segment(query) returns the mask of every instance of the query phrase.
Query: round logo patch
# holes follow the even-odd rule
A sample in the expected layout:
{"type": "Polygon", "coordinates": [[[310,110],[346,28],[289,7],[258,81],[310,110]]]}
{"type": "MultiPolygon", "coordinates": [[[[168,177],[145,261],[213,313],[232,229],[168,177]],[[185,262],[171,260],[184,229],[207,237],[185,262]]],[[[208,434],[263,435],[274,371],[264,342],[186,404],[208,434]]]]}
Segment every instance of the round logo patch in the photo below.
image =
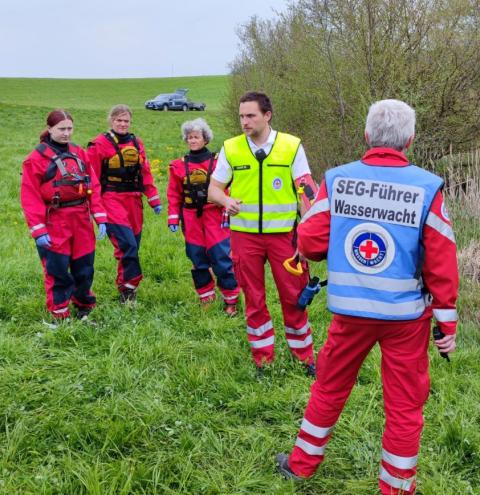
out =
{"type": "Polygon", "coordinates": [[[370,223],[363,223],[351,229],[346,238],[344,248],[347,259],[352,267],[363,273],[375,274],[384,271],[393,261],[395,254],[395,245],[393,239],[386,229],[376,224],[370,223]]]}
{"type": "Polygon", "coordinates": [[[448,221],[450,220],[447,208],[444,201],[443,203],[442,201],[441,210],[441,214],[445,220],[446,219],[448,221]]]}
{"type": "Polygon", "coordinates": [[[274,178],[272,184],[273,189],[278,190],[279,190],[282,188],[283,184],[282,179],[278,178],[274,178]]]}

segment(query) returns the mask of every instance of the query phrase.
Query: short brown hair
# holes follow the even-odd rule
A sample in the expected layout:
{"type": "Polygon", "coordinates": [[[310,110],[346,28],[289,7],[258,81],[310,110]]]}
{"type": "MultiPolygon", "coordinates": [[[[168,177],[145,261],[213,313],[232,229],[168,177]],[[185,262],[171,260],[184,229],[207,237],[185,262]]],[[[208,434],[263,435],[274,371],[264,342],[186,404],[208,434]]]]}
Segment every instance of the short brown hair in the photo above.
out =
{"type": "Polygon", "coordinates": [[[108,115],[107,120],[110,125],[113,120],[113,119],[119,115],[125,113],[129,113],[131,119],[132,117],[132,112],[128,105],[122,104],[117,104],[112,107],[109,112],[108,115]]]}
{"type": "Polygon", "coordinates": [[[270,99],[265,93],[261,92],[250,91],[241,96],[239,103],[242,103],[255,101],[257,102],[262,113],[264,114],[269,111],[273,115],[273,107],[270,99]]]}

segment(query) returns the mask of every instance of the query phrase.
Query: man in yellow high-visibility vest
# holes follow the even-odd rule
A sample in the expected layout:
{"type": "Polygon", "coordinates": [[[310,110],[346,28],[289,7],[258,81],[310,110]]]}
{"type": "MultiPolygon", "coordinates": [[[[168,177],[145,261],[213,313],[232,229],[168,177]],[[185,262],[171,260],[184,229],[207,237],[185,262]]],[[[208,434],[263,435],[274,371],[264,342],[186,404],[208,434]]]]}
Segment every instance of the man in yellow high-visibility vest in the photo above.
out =
{"type": "Polygon", "coordinates": [[[292,353],[305,364],[309,375],[315,375],[312,334],[306,311],[297,307],[298,296],[309,280],[307,272],[297,276],[287,272],[283,266],[284,260],[295,255],[296,250],[295,231],[300,207],[299,194],[307,185],[314,191],[316,190],[304,150],[299,138],[273,130],[270,126],[273,110],[269,97],[263,93],[249,92],[240,98],[239,115],[243,134],[225,141],[209,186],[209,200],[224,207],[230,218],[232,257],[236,277],[245,295],[247,327],[248,338],[255,363],[261,373],[264,365],[274,360],[274,330],[270,314],[266,306],[264,265],[268,259],[280,298],[287,342],[292,353]],[[230,197],[223,191],[230,186],[230,197]]]}

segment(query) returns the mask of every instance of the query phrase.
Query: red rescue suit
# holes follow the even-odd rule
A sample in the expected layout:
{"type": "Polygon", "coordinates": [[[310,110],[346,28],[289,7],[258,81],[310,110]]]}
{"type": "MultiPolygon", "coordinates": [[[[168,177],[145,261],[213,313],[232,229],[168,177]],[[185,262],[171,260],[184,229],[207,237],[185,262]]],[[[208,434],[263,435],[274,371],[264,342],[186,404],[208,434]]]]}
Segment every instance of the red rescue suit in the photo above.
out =
{"type": "Polygon", "coordinates": [[[88,161],[87,155],[83,149],[73,144],[63,145],[52,142],[48,137],[24,160],[21,184],[21,204],[31,233],[34,239],[46,234],[51,237],[51,248],[37,248],[43,265],[47,308],[55,318],[65,318],[69,316],[69,305],[70,299],[77,308],[91,308],[95,306],[96,298],[91,289],[94,271],[95,235],[91,219],[91,213],[97,223],[105,223],[107,217],[100,198],[100,188],[97,178],[88,161]]]}
{"type": "Polygon", "coordinates": [[[108,214],[107,233],[114,247],[114,255],[118,262],[116,285],[120,292],[131,291],[135,290],[143,277],[139,260],[139,251],[143,221],[143,211],[142,194],[146,195],[148,203],[152,209],[160,205],[160,199],[153,178],[142,141],[132,134],[120,135],[110,131],[96,137],[93,141],[89,143],[87,152],[91,163],[100,181],[102,189],[102,199],[108,214]]]}
{"type": "Polygon", "coordinates": [[[230,230],[225,223],[228,219],[224,216],[223,209],[212,203],[207,202],[208,187],[210,176],[216,166],[216,159],[210,151],[205,148],[196,152],[191,152],[183,158],[172,161],[169,168],[169,179],[167,191],[168,205],[168,225],[177,225],[181,222],[186,245],[186,254],[193,264],[192,277],[197,294],[202,302],[215,299],[215,284],[211,274],[211,269],[217,278],[217,282],[225,303],[232,305],[237,304],[239,288],[233,272],[232,261],[230,257],[230,230]]]}
{"type": "MultiPolygon", "coordinates": [[[[355,383],[359,368],[373,346],[378,343],[382,353],[382,377],[386,418],[379,485],[382,494],[414,493],[418,451],[423,422],[422,410],[429,394],[428,349],[432,312],[444,334],[454,334],[456,330],[456,314],[455,307],[458,290],[458,273],[454,238],[440,191],[438,191],[431,205],[428,218],[423,228],[421,241],[424,248],[424,260],[421,273],[424,284],[432,295],[432,303],[417,320],[390,321],[334,314],[327,340],[317,358],[317,380],[312,386],[310,398],[295,446],[289,458],[289,467],[297,476],[311,477],[324,458],[324,451],[336,422],[355,383]]],[[[321,186],[314,205],[298,229],[298,244],[300,252],[308,258],[317,261],[327,258],[330,236],[336,233],[330,231],[331,219],[328,192],[324,181],[321,186]]],[[[403,154],[391,149],[373,148],[362,159],[362,163],[380,169],[377,176],[381,177],[381,167],[402,167],[410,164],[403,154]]]]}

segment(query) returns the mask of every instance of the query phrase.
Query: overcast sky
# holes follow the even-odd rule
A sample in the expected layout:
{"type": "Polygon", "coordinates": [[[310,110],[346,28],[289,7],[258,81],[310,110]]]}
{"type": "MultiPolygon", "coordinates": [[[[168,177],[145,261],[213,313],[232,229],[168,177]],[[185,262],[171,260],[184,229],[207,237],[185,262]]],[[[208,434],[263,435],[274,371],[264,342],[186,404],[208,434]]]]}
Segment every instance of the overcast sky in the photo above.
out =
{"type": "Polygon", "coordinates": [[[228,65],[237,53],[239,41],[235,30],[255,15],[263,19],[275,18],[275,11],[285,11],[290,0],[117,0],[0,0],[1,31],[0,56],[0,77],[120,78],[125,77],[159,77],[225,74],[229,72],[228,65]]]}

